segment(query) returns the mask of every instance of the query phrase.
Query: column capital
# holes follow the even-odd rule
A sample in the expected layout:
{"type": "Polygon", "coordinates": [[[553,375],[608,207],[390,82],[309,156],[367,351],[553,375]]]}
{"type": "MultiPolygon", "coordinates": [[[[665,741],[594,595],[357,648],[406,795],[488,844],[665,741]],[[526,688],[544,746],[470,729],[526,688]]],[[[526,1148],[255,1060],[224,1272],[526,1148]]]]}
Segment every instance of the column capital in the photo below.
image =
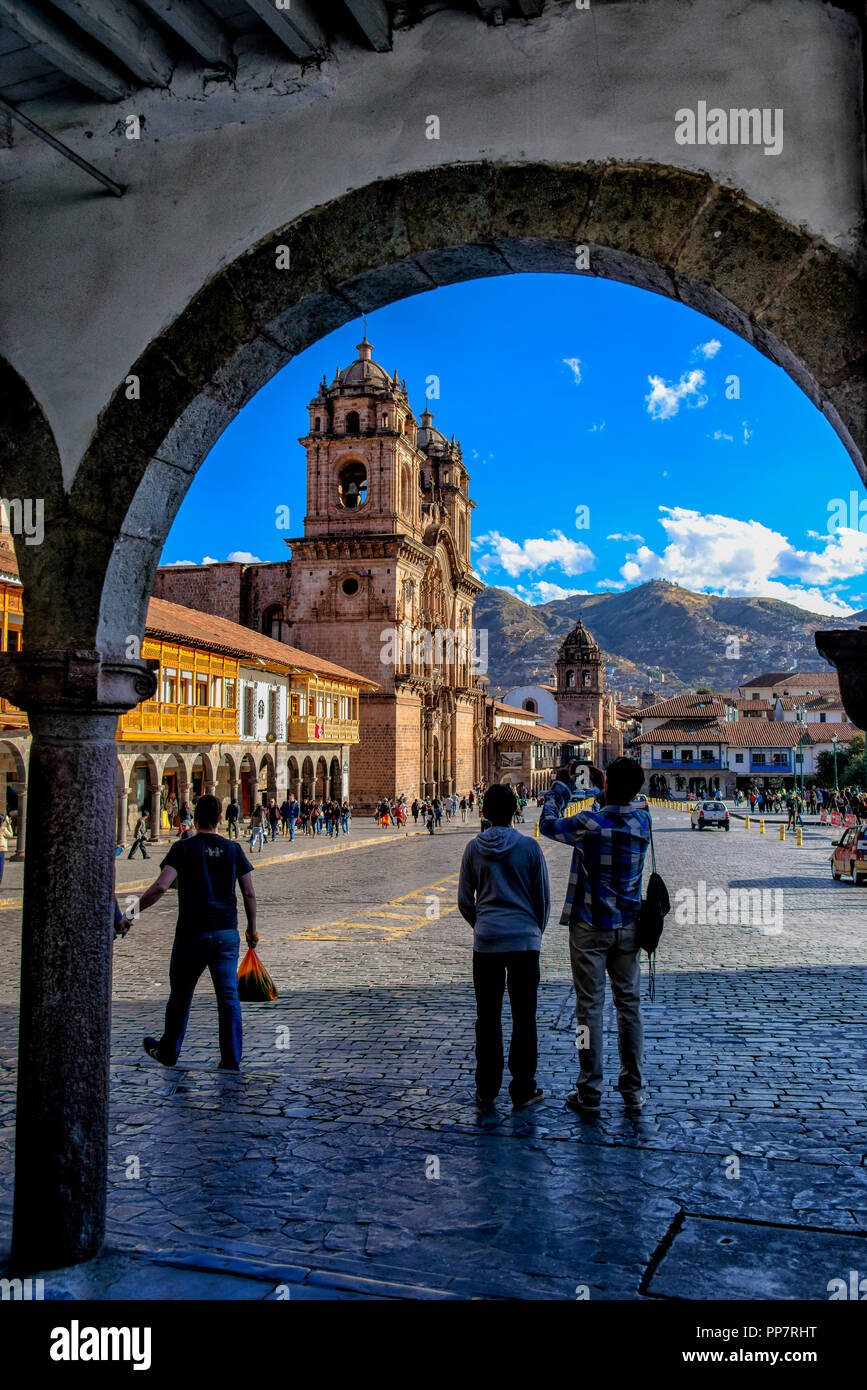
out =
{"type": "Polygon", "coordinates": [[[157,677],[152,665],[144,660],[134,661],[108,656],[91,649],[25,649],[21,653],[0,653],[0,693],[20,709],[63,713],[120,715],[156,693],[157,677]]]}

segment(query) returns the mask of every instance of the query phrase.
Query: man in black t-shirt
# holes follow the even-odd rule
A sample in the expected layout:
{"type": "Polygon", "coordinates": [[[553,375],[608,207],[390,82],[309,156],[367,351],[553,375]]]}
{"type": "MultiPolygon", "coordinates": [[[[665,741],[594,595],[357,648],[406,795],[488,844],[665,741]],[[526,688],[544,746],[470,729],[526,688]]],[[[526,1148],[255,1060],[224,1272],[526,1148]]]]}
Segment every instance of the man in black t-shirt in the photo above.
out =
{"type": "MultiPolygon", "coordinates": [[[[175,842],[162,862],[160,876],[139,899],[138,912],[144,911],[176,884],[178,896],[178,917],[170,967],[170,993],[162,1038],[145,1037],[143,1045],[148,1054],[165,1065],[175,1065],[180,1054],[196,984],[206,968],[210,971],[218,1004],[221,1069],[239,1071],[242,1052],[242,1022],[237,987],[238,930],[236,883],[241,887],[247,923],[246,940],[252,946],[257,940],[255,895],[251,880],[252,868],[239,843],[216,834],[222,808],[216,796],[204,795],[197,800],[194,816],[197,834],[175,842]]],[[[126,917],[121,930],[124,936],[132,921],[126,917]]]]}

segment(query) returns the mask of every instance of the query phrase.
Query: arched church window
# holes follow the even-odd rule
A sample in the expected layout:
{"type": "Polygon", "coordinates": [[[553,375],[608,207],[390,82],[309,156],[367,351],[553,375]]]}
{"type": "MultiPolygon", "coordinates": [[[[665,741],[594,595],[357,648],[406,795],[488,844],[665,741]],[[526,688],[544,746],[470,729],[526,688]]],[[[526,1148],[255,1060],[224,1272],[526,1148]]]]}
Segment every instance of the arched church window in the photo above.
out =
{"type": "Polygon", "coordinates": [[[529,698],[524,700],[523,704],[523,708],[529,712],[536,713],[538,712],[537,708],[537,704],[535,700],[529,698]]]}
{"type": "Polygon", "coordinates": [[[401,504],[403,512],[410,517],[412,511],[411,486],[411,479],[409,467],[404,466],[401,477],[401,504]]]}
{"type": "Polygon", "coordinates": [[[360,418],[358,412],[354,411],[349,411],[346,417],[345,432],[349,434],[356,434],[360,433],[360,418]]]}
{"type": "Polygon", "coordinates": [[[278,604],[265,609],[262,619],[262,630],[264,634],[278,641],[283,640],[284,611],[283,606],[278,604]]]}
{"type": "Polygon", "coordinates": [[[321,420],[319,416],[314,418],[314,429],[316,432],[320,431],[321,425],[321,420]]]}
{"type": "Polygon", "coordinates": [[[565,683],[567,688],[574,688],[575,684],[575,672],[571,670],[566,672],[566,681],[565,683]]]}
{"type": "Polygon", "coordinates": [[[584,670],[582,673],[582,683],[583,687],[589,687],[591,684],[591,674],[589,670],[584,670]]]}
{"type": "Polygon", "coordinates": [[[340,471],[338,477],[338,495],[340,503],[345,509],[356,509],[362,506],[367,498],[367,471],[363,463],[359,461],[353,461],[346,464],[340,471]]]}

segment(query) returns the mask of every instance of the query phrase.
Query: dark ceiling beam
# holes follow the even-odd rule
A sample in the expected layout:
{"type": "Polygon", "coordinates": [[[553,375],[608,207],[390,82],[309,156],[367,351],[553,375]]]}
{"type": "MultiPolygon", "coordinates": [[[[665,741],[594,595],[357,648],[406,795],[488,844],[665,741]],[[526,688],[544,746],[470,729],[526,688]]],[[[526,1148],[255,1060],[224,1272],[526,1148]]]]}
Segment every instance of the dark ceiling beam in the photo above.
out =
{"type": "Polygon", "coordinates": [[[326,50],[327,38],[324,28],[316,17],[314,4],[309,0],[292,0],[288,8],[278,8],[279,0],[244,0],[247,5],[271,30],[297,60],[303,62],[320,56],[326,50]]]}
{"type": "Polygon", "coordinates": [[[380,52],[390,51],[392,46],[389,14],[384,0],[344,0],[345,7],[351,14],[367,41],[374,50],[380,52]]]}
{"type": "Polygon", "coordinates": [[[234,56],[229,36],[212,13],[198,0],[142,0],[145,5],[207,63],[228,68],[234,67],[234,56]]]}
{"type": "Polygon", "coordinates": [[[167,88],[171,79],[173,62],[158,31],[150,25],[141,11],[128,0],[52,0],[52,4],[82,29],[107,49],[145,85],[167,88]]]}
{"type": "Polygon", "coordinates": [[[0,15],[28,45],[48,63],[105,100],[116,101],[127,95],[130,89],[129,82],[111,69],[85,45],[72,38],[53,21],[24,0],[0,0],[0,15]]]}

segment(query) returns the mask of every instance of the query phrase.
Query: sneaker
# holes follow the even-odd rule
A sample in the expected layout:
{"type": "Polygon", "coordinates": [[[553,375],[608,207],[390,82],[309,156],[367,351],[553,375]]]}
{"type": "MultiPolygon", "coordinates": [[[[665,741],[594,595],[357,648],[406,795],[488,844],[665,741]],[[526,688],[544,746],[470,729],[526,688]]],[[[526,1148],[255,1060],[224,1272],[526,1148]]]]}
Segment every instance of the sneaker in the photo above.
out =
{"type": "Polygon", "coordinates": [[[642,1096],[632,1096],[628,1097],[624,1096],[624,1101],[625,1111],[627,1115],[637,1115],[643,1110],[646,1104],[646,1099],[642,1096]]]}
{"type": "Polygon", "coordinates": [[[544,1091],[538,1088],[532,1095],[525,1100],[518,1102],[513,1101],[513,1110],[523,1110],[540,1102],[544,1099],[544,1091]]]}
{"type": "Polygon", "coordinates": [[[576,1112],[589,1117],[598,1117],[601,1112],[601,1108],[599,1100],[586,1101],[582,1098],[580,1092],[576,1090],[568,1094],[565,1101],[566,1106],[576,1112]]]}
{"type": "Polygon", "coordinates": [[[177,1063],[165,1060],[161,1054],[159,1048],[159,1043],[154,1037],[146,1036],[143,1040],[143,1048],[149,1056],[160,1063],[165,1066],[173,1066],[177,1063]]]}
{"type": "Polygon", "coordinates": [[[484,1099],[476,1092],[475,1099],[475,1103],[480,1112],[487,1114],[495,1112],[495,1103],[493,1099],[484,1099]]]}

